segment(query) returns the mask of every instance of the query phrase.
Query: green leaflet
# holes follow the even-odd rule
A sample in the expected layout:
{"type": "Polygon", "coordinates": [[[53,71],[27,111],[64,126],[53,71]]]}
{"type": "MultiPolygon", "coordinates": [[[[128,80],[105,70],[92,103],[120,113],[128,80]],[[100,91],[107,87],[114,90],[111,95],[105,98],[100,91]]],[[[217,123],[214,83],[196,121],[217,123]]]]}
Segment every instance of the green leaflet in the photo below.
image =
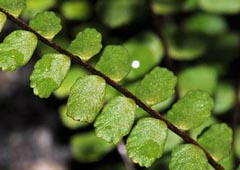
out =
{"type": "Polygon", "coordinates": [[[198,139],[199,144],[209,152],[216,161],[218,161],[226,157],[230,154],[232,142],[232,130],[224,123],[220,123],[222,124],[215,124],[209,127],[198,139]]]}
{"type": "Polygon", "coordinates": [[[211,13],[228,14],[232,14],[236,13],[240,11],[240,0],[209,0],[199,0],[199,6],[204,10],[211,13]]]}
{"type": "Polygon", "coordinates": [[[55,95],[59,98],[63,98],[68,96],[70,92],[70,90],[71,88],[78,78],[82,77],[88,74],[86,70],[85,70],[81,67],[80,67],[75,66],[71,67],[66,76],[60,87],[55,91],[54,90],[54,95],[55,95]]]}
{"type": "Polygon", "coordinates": [[[61,6],[61,10],[65,18],[69,20],[84,20],[88,19],[91,15],[92,10],[89,1],[85,0],[80,0],[82,1],[65,1],[61,6]]]}
{"type": "Polygon", "coordinates": [[[0,69],[1,67],[3,71],[14,71],[19,67],[25,65],[30,59],[36,47],[37,43],[37,38],[33,33],[26,31],[20,30],[16,30],[18,31],[14,31],[7,36],[5,37],[4,41],[0,45],[0,69]]]}
{"type": "Polygon", "coordinates": [[[73,130],[76,129],[87,126],[88,125],[87,123],[74,120],[72,118],[68,117],[66,113],[67,113],[67,107],[68,106],[64,105],[60,107],[59,110],[60,117],[62,122],[64,126],[68,128],[73,130]]]}
{"type": "Polygon", "coordinates": [[[150,167],[153,162],[158,158],[162,156],[164,146],[166,141],[168,129],[166,125],[163,121],[147,117],[149,118],[146,118],[140,119],[133,129],[128,138],[127,141],[126,147],[128,155],[132,160],[133,162],[137,163],[141,166],[150,167]]]}
{"type": "Polygon", "coordinates": [[[5,14],[1,12],[0,13],[0,31],[1,33],[2,29],[4,26],[7,18],[5,14]]]}
{"type": "Polygon", "coordinates": [[[138,86],[136,92],[136,96],[144,102],[149,105],[151,105],[162,102],[174,94],[174,90],[177,80],[177,79],[172,72],[166,69],[167,68],[155,67],[150,73],[145,76],[138,86]]]}
{"type": "Polygon", "coordinates": [[[52,92],[58,88],[59,88],[67,73],[70,67],[71,62],[68,56],[62,55],[63,54],[52,53],[48,53],[50,54],[46,54],[39,60],[38,60],[34,67],[34,69],[30,77],[31,82],[30,86],[34,89],[34,94],[39,96],[41,98],[48,98],[51,94],[52,92]]]}
{"type": "Polygon", "coordinates": [[[137,17],[145,12],[144,10],[144,6],[145,4],[144,0],[130,0],[132,1],[126,0],[110,0],[112,1],[106,0],[99,0],[97,3],[97,13],[100,18],[105,25],[111,28],[116,28],[127,24],[132,21],[137,17]]]}
{"type": "Polygon", "coordinates": [[[208,170],[208,161],[203,151],[198,148],[197,146],[190,144],[185,144],[177,146],[174,150],[173,148],[171,160],[169,166],[169,170],[208,170]]]}
{"type": "Polygon", "coordinates": [[[23,12],[23,16],[26,17],[31,18],[36,15],[36,14],[45,10],[47,10],[51,8],[56,4],[56,0],[25,0],[26,6],[26,7],[23,12]]]}
{"type": "Polygon", "coordinates": [[[178,85],[180,96],[184,96],[189,90],[193,90],[197,89],[206,91],[211,95],[213,94],[216,88],[217,84],[217,80],[218,76],[217,71],[213,66],[203,65],[197,65],[199,66],[189,67],[181,72],[180,73],[178,77],[178,85]]]}
{"type": "Polygon", "coordinates": [[[232,108],[233,108],[235,101],[235,92],[234,87],[231,83],[225,82],[223,83],[219,83],[217,88],[216,91],[215,95],[214,108],[213,110],[215,114],[222,114],[231,109],[232,108]]]}
{"type": "Polygon", "coordinates": [[[219,35],[224,33],[227,29],[227,24],[223,17],[218,15],[202,13],[198,13],[194,15],[185,20],[184,25],[185,30],[192,32],[199,33],[203,33],[207,35],[219,35]]]}
{"type": "Polygon", "coordinates": [[[117,45],[109,45],[105,47],[103,52],[98,63],[96,65],[96,69],[102,72],[113,80],[117,82],[124,78],[128,73],[130,69],[130,65],[129,56],[127,51],[124,47],[117,45]]]}
{"type": "Polygon", "coordinates": [[[114,148],[114,145],[110,144],[99,138],[93,133],[95,132],[89,132],[91,133],[78,134],[71,137],[70,146],[71,144],[71,150],[75,159],[76,159],[81,162],[93,162],[98,161],[102,158],[109,152],[114,148]]]}
{"type": "Polygon", "coordinates": [[[135,116],[136,106],[134,102],[134,101],[125,97],[117,96],[109,101],[97,118],[94,124],[96,131],[97,136],[100,137],[110,143],[116,144],[120,142],[123,137],[129,133],[134,122],[135,116]]]}
{"type": "Polygon", "coordinates": [[[71,89],[70,95],[67,104],[68,108],[67,115],[71,117],[75,120],[85,121],[90,123],[94,121],[98,113],[102,107],[103,105],[104,98],[106,85],[105,80],[98,76],[92,75],[88,76],[86,76],[76,81],[76,82],[71,89]]]}
{"type": "Polygon", "coordinates": [[[75,40],[72,41],[68,48],[69,51],[76,55],[83,60],[86,61],[88,60],[99,52],[102,47],[102,46],[101,42],[102,38],[101,34],[96,30],[92,28],[87,28],[83,31],[78,33],[75,40]]]}
{"type": "Polygon", "coordinates": [[[187,93],[183,98],[179,99],[177,103],[175,103],[171,109],[167,114],[167,118],[175,125],[179,128],[183,130],[187,130],[195,128],[202,124],[211,114],[211,110],[213,107],[213,101],[212,99],[207,92],[202,91],[198,90],[192,90],[187,93]]]}
{"type": "Polygon", "coordinates": [[[22,12],[25,7],[25,1],[23,0],[0,0],[0,7],[4,9],[15,17],[17,18],[22,12]]]}
{"type": "Polygon", "coordinates": [[[144,32],[132,38],[124,43],[124,47],[128,50],[132,67],[129,73],[126,78],[131,80],[133,79],[137,79],[144,75],[144,74],[148,72],[162,60],[164,52],[162,43],[159,39],[154,33],[150,32],[144,32]]]}
{"type": "Polygon", "coordinates": [[[40,34],[44,37],[50,40],[53,39],[54,36],[59,33],[62,28],[61,23],[61,21],[59,17],[58,18],[54,12],[46,11],[45,11],[40,13],[39,13],[33,17],[30,21],[30,27],[31,27],[40,34]]]}

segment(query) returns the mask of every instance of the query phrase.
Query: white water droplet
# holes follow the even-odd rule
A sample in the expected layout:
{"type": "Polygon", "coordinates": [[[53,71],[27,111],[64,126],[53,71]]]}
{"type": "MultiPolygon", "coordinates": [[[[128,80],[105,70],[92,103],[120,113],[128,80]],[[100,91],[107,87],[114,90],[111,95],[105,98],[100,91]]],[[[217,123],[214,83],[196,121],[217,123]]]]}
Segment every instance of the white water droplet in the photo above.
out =
{"type": "Polygon", "coordinates": [[[137,68],[141,67],[140,66],[140,62],[137,60],[135,60],[133,61],[131,66],[136,69],[137,68]]]}

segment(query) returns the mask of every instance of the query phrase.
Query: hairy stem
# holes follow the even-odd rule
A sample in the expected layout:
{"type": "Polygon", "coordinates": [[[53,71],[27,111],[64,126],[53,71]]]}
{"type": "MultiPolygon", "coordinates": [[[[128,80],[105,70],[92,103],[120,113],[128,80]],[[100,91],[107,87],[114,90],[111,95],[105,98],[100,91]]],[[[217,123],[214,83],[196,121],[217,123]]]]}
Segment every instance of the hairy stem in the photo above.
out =
{"type": "Polygon", "coordinates": [[[16,18],[12,15],[2,8],[0,8],[0,11],[6,14],[7,18],[18,25],[20,27],[25,30],[29,31],[33,33],[37,36],[40,41],[54,49],[60,53],[68,56],[74,61],[94,75],[97,75],[101,77],[111,86],[120,92],[127,97],[130,98],[135,101],[136,104],[148,113],[153,117],[162,121],[165,122],[169,129],[171,130],[182,138],[186,143],[190,143],[195,145],[201,149],[205,154],[210,164],[217,170],[224,170],[224,169],[220,164],[216,162],[213,158],[198,142],[193,139],[185,132],[179,129],[164,117],[158,112],[153,110],[134,95],[122,86],[118,84],[112,80],[107,76],[101,72],[95,69],[94,67],[87,63],[82,61],[79,57],[73,54],[56,44],[51,41],[50,41],[42,36],[24,22],[20,19],[16,18]]]}

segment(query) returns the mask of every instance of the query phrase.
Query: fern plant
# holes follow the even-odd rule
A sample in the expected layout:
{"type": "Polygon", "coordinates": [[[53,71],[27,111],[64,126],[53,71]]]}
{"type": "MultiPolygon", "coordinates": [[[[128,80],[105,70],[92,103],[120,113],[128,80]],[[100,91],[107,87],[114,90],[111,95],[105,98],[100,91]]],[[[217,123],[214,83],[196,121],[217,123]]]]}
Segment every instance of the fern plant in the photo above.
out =
{"type": "MultiPolygon", "coordinates": [[[[7,18],[22,28],[22,30],[15,30],[5,37],[0,46],[0,66],[3,71],[14,71],[28,63],[40,41],[52,48],[57,52],[46,53],[36,62],[30,78],[30,85],[33,89],[34,94],[42,98],[47,98],[53,93],[60,96],[69,95],[67,103],[67,109],[63,108],[63,117],[67,115],[76,123],[74,127],[90,124],[94,125],[97,138],[95,145],[101,148],[98,156],[91,158],[96,161],[105,151],[109,151],[126,138],[126,149],[128,157],[135,163],[148,168],[159,158],[164,154],[164,150],[172,135],[169,129],[183,139],[186,144],[175,144],[169,164],[169,170],[207,170],[211,167],[220,170],[224,169],[220,162],[232,154],[232,130],[224,123],[209,123],[212,109],[215,109],[211,95],[211,87],[216,85],[207,85],[207,91],[197,89],[195,84],[188,83],[201,74],[214,79],[216,75],[215,71],[205,65],[183,71],[177,76],[167,68],[157,66],[156,62],[160,61],[161,52],[160,48],[175,59],[191,60],[199,57],[203,52],[205,48],[201,43],[191,44],[194,40],[186,39],[186,49],[193,44],[193,51],[181,51],[177,43],[175,34],[170,27],[165,29],[166,38],[162,36],[163,32],[158,33],[164,44],[151,33],[142,34],[141,39],[151,39],[150,43],[134,45],[138,39],[133,39],[122,45],[102,45],[102,35],[95,28],[87,28],[79,32],[74,40],[70,43],[66,49],[59,46],[52,41],[62,28],[60,19],[53,11],[46,11],[40,12],[33,16],[28,24],[18,18],[25,6],[24,0],[0,0],[0,31],[3,27],[7,18]],[[138,53],[137,49],[142,47],[148,46],[144,52],[149,55],[148,49],[154,49],[157,53],[151,61],[154,65],[146,66],[145,71],[131,69],[131,67],[138,67],[138,61],[130,57],[128,53],[138,53]],[[153,109],[172,102],[176,93],[181,97],[167,111],[166,117],[153,109]],[[71,62],[77,63],[84,71],[71,67],[71,62]],[[72,75],[76,72],[82,75],[71,79],[72,75]],[[94,56],[99,57],[98,61],[92,64],[94,56]],[[137,84],[129,84],[134,80],[138,80],[137,84]],[[169,50],[165,43],[171,44],[169,50]],[[197,128],[201,129],[200,132],[193,131],[197,128]],[[201,47],[194,49],[194,45],[201,47]],[[139,79],[148,71],[141,80],[139,79]],[[160,45],[156,49],[155,44],[160,45]],[[202,73],[201,69],[207,73],[202,73]]],[[[74,136],[72,142],[73,148],[77,147],[83,143],[92,143],[96,138],[92,133],[74,136]]],[[[161,13],[161,2],[149,1],[150,12],[154,18],[156,13],[161,13]]],[[[120,18],[116,22],[104,17],[104,21],[112,27],[116,27],[121,23],[127,22],[120,18]]],[[[73,154],[78,155],[80,160],[84,155],[73,149],[73,154]]],[[[190,22],[185,24],[188,29],[194,29],[194,25],[190,22]]],[[[207,1],[202,1],[203,8],[211,7],[210,5],[206,7],[207,1]]],[[[98,9],[106,5],[104,1],[98,5],[98,9]]],[[[143,58],[139,58],[141,64],[145,64],[143,58]]],[[[118,3],[118,0],[110,3],[118,3]]],[[[199,82],[200,86],[205,82],[199,82]]],[[[67,123],[69,118],[65,118],[67,123]]],[[[214,8],[211,10],[219,10],[214,8]]]]}

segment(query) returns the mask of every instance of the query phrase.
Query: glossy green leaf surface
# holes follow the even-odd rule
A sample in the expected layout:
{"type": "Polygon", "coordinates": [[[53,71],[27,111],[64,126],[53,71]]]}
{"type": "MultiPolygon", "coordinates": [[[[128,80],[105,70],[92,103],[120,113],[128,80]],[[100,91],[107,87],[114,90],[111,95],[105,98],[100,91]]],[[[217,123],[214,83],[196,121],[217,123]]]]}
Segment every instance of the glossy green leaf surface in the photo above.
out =
{"type": "Polygon", "coordinates": [[[143,118],[138,121],[138,122],[134,127],[127,140],[126,148],[129,157],[133,162],[137,163],[141,166],[150,167],[153,162],[158,158],[162,156],[164,146],[166,141],[168,129],[165,123],[159,120],[152,118],[143,118]]]}
{"type": "Polygon", "coordinates": [[[213,108],[214,113],[219,114],[220,114],[224,113],[232,108],[233,108],[235,101],[235,95],[234,86],[230,83],[226,83],[227,82],[223,83],[219,83],[216,90],[215,97],[214,106],[214,110],[213,108]]]}
{"type": "Polygon", "coordinates": [[[142,100],[144,102],[149,105],[151,105],[162,102],[174,94],[174,90],[177,80],[173,73],[165,68],[157,67],[155,67],[150,73],[145,76],[138,86],[136,92],[136,96],[142,100]]]}
{"type": "Polygon", "coordinates": [[[132,1],[126,0],[120,0],[122,1],[116,0],[110,0],[112,1],[106,0],[99,0],[97,4],[97,13],[100,17],[103,23],[109,27],[114,28],[116,28],[127,24],[135,19],[138,15],[143,13],[142,9],[145,9],[143,8],[144,2],[144,0],[130,0],[132,1]]]}
{"type": "Polygon", "coordinates": [[[86,0],[82,0],[80,1],[69,1],[63,2],[63,4],[61,6],[61,10],[65,18],[69,20],[85,20],[89,18],[91,14],[91,10],[92,11],[90,3],[86,0]]]}
{"type": "Polygon", "coordinates": [[[75,120],[85,121],[90,123],[94,121],[97,115],[101,108],[102,108],[105,94],[105,90],[106,86],[105,80],[98,76],[92,75],[88,76],[86,76],[77,80],[71,89],[70,96],[69,96],[67,104],[68,108],[67,115],[75,120]]]}
{"type": "Polygon", "coordinates": [[[186,70],[181,71],[178,77],[178,84],[179,92],[180,96],[182,96],[188,92],[189,90],[193,90],[197,89],[206,91],[210,94],[212,95],[215,91],[217,86],[217,81],[218,77],[217,70],[213,67],[206,65],[197,65],[199,66],[189,67],[185,69],[186,70]]]}
{"type": "Polygon", "coordinates": [[[70,117],[67,116],[67,107],[68,106],[64,105],[60,107],[59,110],[60,118],[64,126],[68,128],[73,130],[76,129],[87,126],[88,124],[89,123],[74,120],[70,117]]]}
{"type": "Polygon", "coordinates": [[[31,86],[34,90],[34,94],[39,96],[41,98],[48,98],[52,93],[54,91],[58,88],[59,88],[65,77],[70,67],[71,62],[69,57],[61,54],[53,53],[48,53],[50,54],[46,54],[39,60],[38,60],[34,67],[34,69],[30,77],[31,82],[31,86]]]}
{"type": "Polygon", "coordinates": [[[226,157],[230,154],[232,142],[232,130],[224,123],[220,123],[222,124],[215,124],[213,125],[205,131],[204,132],[198,139],[199,144],[209,152],[216,161],[218,161],[226,157]]]}
{"type": "Polygon", "coordinates": [[[17,18],[22,12],[25,7],[25,1],[23,0],[0,0],[0,7],[4,9],[15,17],[17,18]]]}
{"type": "Polygon", "coordinates": [[[131,80],[133,79],[137,79],[144,75],[144,74],[148,72],[155,66],[159,63],[160,63],[163,57],[164,52],[162,43],[159,39],[154,33],[150,32],[144,32],[130,39],[124,43],[124,47],[128,50],[130,58],[131,64],[131,68],[130,72],[127,76],[126,78],[131,80]]]}
{"type": "Polygon", "coordinates": [[[222,17],[218,15],[202,13],[198,13],[186,19],[184,23],[184,28],[188,31],[199,33],[203,33],[207,35],[218,35],[223,33],[226,32],[227,28],[227,24],[223,17],[222,17]]]}
{"type": "Polygon", "coordinates": [[[209,0],[199,0],[199,6],[204,10],[208,12],[223,14],[231,14],[236,13],[240,11],[240,0],[209,0]]]}
{"type": "Polygon", "coordinates": [[[185,144],[177,146],[174,150],[173,148],[171,160],[169,166],[169,170],[208,170],[208,161],[203,151],[198,148],[197,146],[190,144],[185,144]]]}
{"type": "Polygon", "coordinates": [[[7,18],[5,14],[1,12],[0,13],[0,31],[1,33],[2,29],[4,26],[7,18]]]}
{"type": "Polygon", "coordinates": [[[17,69],[17,68],[26,64],[30,59],[36,47],[37,43],[37,38],[33,33],[26,31],[20,30],[16,30],[18,31],[14,31],[7,36],[6,36],[4,40],[0,45],[0,69],[1,67],[3,71],[13,71],[17,69]]]}
{"type": "Polygon", "coordinates": [[[129,133],[134,122],[135,116],[136,105],[135,104],[132,100],[125,97],[117,96],[109,101],[103,109],[103,110],[99,115],[96,120],[94,124],[96,131],[97,136],[105,140],[110,143],[116,144],[120,142],[123,137],[129,133]]]}
{"type": "Polygon", "coordinates": [[[194,90],[190,91],[184,96],[175,103],[171,109],[167,114],[167,118],[175,125],[179,128],[183,130],[187,130],[198,127],[200,125],[211,115],[211,111],[213,107],[213,101],[209,94],[203,91],[197,90],[194,90]]]}
{"type": "Polygon", "coordinates": [[[109,45],[105,47],[103,52],[98,63],[96,65],[96,69],[100,71],[109,77],[113,80],[117,82],[124,78],[128,73],[130,69],[131,66],[130,65],[129,56],[127,50],[123,47],[119,45],[109,45]]]}
{"type": "Polygon", "coordinates": [[[114,148],[114,145],[108,143],[101,139],[97,137],[96,136],[94,132],[90,132],[88,133],[78,134],[71,137],[70,146],[71,144],[71,150],[74,157],[76,159],[81,162],[93,162],[98,161],[101,159],[114,148]]]}
{"type": "Polygon", "coordinates": [[[46,38],[52,40],[55,35],[59,33],[62,28],[61,23],[61,21],[59,17],[57,17],[55,13],[50,11],[45,11],[40,13],[39,13],[33,17],[30,21],[29,25],[40,34],[46,38]]]}
{"type": "Polygon", "coordinates": [[[87,71],[80,67],[74,66],[72,67],[71,67],[66,76],[60,87],[55,91],[54,90],[54,95],[55,95],[59,98],[63,98],[68,96],[70,92],[70,90],[71,88],[78,78],[82,77],[88,74],[87,71]]]}
{"type": "Polygon", "coordinates": [[[75,39],[75,40],[72,41],[68,48],[68,50],[79,57],[83,60],[86,61],[88,60],[99,52],[102,47],[101,40],[102,42],[102,37],[100,33],[96,30],[92,28],[87,28],[83,31],[78,33],[75,39]]]}

